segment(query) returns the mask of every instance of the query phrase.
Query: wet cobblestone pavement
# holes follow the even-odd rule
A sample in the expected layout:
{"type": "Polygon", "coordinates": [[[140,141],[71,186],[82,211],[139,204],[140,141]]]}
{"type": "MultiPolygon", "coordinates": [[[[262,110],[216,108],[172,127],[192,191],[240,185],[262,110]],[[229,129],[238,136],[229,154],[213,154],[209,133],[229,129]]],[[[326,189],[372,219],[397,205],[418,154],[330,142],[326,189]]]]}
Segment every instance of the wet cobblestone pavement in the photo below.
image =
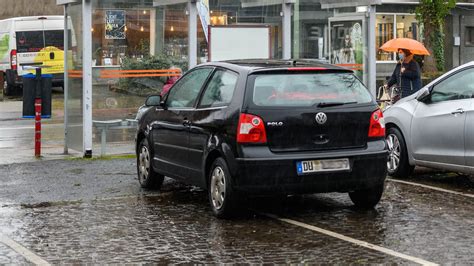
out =
{"type": "Polygon", "coordinates": [[[16,252],[7,246],[1,243],[0,244],[0,263],[3,265],[25,265],[29,264],[27,260],[21,255],[16,252]]]}
{"type": "MultiPolygon", "coordinates": [[[[413,264],[413,262],[362,247],[299,227],[268,218],[259,213],[270,213],[319,227],[412,256],[442,264],[471,264],[474,259],[474,207],[470,198],[388,181],[383,199],[375,210],[363,211],[355,209],[347,195],[337,193],[265,199],[252,199],[246,206],[250,209],[234,220],[218,220],[211,215],[205,191],[185,186],[167,179],[161,193],[138,190],[133,158],[107,161],[71,161],[42,162],[26,166],[22,165],[0,166],[0,182],[5,185],[0,189],[0,231],[50,263],[54,264],[79,263],[274,263],[387,264],[413,264]],[[59,195],[48,195],[57,190],[59,195]],[[33,175],[35,182],[30,182],[33,175]]],[[[23,264],[27,262],[22,256],[0,243],[0,264],[23,264]]]]}
{"type": "Polygon", "coordinates": [[[147,197],[100,201],[92,203],[56,206],[18,211],[15,215],[0,219],[1,225],[16,229],[9,231],[14,239],[51,263],[144,263],[148,262],[171,263],[349,263],[403,262],[401,260],[324,236],[312,233],[300,228],[281,224],[273,220],[260,217],[249,217],[232,221],[220,221],[211,216],[204,199],[204,193],[195,193],[189,197],[189,190],[162,197],[147,197]]]}
{"type": "Polygon", "coordinates": [[[471,199],[460,196],[437,192],[402,184],[387,182],[384,197],[375,210],[363,211],[354,208],[348,196],[341,194],[315,195],[284,200],[279,208],[273,208],[269,203],[264,206],[265,211],[275,213],[305,223],[313,225],[409,255],[443,264],[455,262],[461,264],[471,264],[474,258],[474,206],[471,199]]]}

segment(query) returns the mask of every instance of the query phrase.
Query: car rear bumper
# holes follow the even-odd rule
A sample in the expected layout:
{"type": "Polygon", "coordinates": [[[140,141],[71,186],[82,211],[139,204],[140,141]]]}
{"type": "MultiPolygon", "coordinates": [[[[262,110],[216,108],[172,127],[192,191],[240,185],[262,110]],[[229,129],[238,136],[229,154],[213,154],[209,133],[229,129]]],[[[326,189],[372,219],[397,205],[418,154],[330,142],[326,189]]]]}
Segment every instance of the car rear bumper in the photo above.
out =
{"type": "Polygon", "coordinates": [[[385,143],[381,140],[380,142],[362,151],[345,151],[325,153],[308,153],[302,154],[280,155],[264,158],[241,158],[237,159],[237,166],[233,181],[233,186],[236,191],[248,194],[299,194],[314,193],[337,192],[346,192],[374,187],[384,182],[387,174],[387,152],[385,149],[385,143]],[[307,160],[334,159],[335,158],[348,158],[351,166],[350,170],[335,172],[315,173],[303,175],[297,175],[296,165],[298,161],[307,160]]]}

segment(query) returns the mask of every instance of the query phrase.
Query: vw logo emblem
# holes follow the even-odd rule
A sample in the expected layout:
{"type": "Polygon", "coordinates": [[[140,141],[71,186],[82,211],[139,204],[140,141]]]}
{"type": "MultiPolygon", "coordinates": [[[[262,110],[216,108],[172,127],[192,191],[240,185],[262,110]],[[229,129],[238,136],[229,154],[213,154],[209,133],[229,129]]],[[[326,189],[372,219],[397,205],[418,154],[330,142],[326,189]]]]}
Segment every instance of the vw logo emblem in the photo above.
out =
{"type": "Polygon", "coordinates": [[[315,119],[318,124],[322,125],[326,123],[327,121],[327,115],[325,113],[319,112],[321,113],[316,114],[315,119]]]}

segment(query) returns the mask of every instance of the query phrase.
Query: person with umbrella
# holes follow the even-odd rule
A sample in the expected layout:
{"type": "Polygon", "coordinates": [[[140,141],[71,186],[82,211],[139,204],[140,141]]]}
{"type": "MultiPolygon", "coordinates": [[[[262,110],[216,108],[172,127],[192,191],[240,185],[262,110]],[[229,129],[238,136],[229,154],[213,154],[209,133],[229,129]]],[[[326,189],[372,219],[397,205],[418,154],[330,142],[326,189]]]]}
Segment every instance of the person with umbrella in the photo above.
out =
{"type": "Polygon", "coordinates": [[[399,99],[412,95],[422,88],[421,75],[420,67],[417,62],[413,58],[415,54],[425,55],[429,55],[429,53],[423,45],[417,41],[411,39],[401,38],[394,39],[384,44],[380,49],[390,52],[397,51],[398,53],[399,60],[390,78],[385,86],[388,87],[396,86],[399,90],[399,95],[392,99],[395,103],[399,99]]]}

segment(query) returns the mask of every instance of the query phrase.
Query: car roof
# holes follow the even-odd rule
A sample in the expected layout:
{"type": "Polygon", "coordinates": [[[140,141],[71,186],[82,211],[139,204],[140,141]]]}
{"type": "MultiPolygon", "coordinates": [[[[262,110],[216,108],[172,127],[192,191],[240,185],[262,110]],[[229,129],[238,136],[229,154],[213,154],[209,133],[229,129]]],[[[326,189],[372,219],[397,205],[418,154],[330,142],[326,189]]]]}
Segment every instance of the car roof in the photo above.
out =
{"type": "Polygon", "coordinates": [[[323,70],[347,72],[352,72],[351,70],[324,62],[319,60],[303,59],[277,60],[267,59],[245,59],[241,60],[230,60],[226,61],[212,62],[204,64],[204,65],[208,65],[219,66],[236,70],[246,70],[250,72],[256,72],[278,70],[285,70],[292,69],[296,70],[301,68],[304,69],[309,69],[314,68],[314,70],[323,70]]]}

